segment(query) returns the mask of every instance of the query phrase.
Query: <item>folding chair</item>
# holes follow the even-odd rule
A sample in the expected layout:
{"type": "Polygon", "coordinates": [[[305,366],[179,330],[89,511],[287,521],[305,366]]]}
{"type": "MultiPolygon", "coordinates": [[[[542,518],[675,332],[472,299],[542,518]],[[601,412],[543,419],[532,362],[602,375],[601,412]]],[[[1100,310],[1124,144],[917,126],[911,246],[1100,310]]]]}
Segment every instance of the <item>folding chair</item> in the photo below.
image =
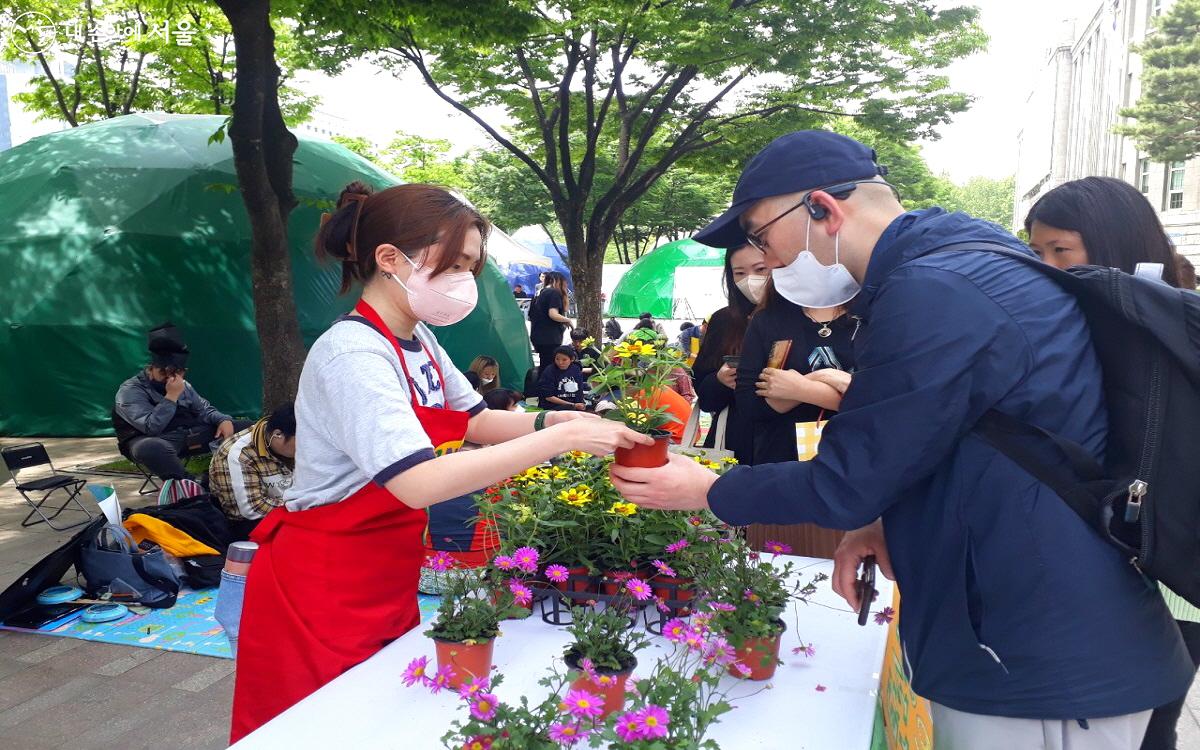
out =
{"type": "Polygon", "coordinates": [[[118,447],[122,456],[135,466],[135,468],[143,475],[144,480],[138,491],[139,495],[157,494],[161,488],[157,477],[153,474],[142,464],[135,459],[124,443],[119,443],[118,447]]]}
{"type": "Polygon", "coordinates": [[[57,473],[42,442],[4,447],[0,452],[7,470],[11,472],[16,488],[32,509],[21,524],[24,528],[43,522],[58,532],[83,525],[93,520],[93,515],[79,500],[79,495],[87,482],[70,475],[57,473]],[[52,522],[73,502],[76,507],[68,509],[82,511],[87,518],[62,527],[52,522]],[[51,515],[47,516],[43,508],[52,495],[61,490],[66,496],[62,503],[51,515]],[[50,474],[22,482],[18,473],[42,466],[49,466],[50,474]],[[36,501],[28,493],[42,493],[36,501]],[[41,519],[30,521],[36,515],[41,519]]]}

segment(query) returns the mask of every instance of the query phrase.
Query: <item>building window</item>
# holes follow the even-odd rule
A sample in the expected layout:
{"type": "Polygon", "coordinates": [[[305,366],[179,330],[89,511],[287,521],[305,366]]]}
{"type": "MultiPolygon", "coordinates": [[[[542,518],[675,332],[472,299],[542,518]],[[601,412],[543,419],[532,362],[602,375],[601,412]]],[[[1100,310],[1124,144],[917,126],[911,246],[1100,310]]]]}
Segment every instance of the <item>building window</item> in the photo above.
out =
{"type": "Polygon", "coordinates": [[[1140,191],[1144,194],[1148,194],[1150,185],[1150,160],[1145,158],[1138,161],[1138,180],[1137,184],[1140,191]]]}
{"type": "Polygon", "coordinates": [[[1157,16],[1161,14],[1162,10],[1162,0],[1151,0],[1151,12],[1152,16],[1157,16]]]}
{"type": "Polygon", "coordinates": [[[1169,163],[1168,169],[1167,186],[1168,187],[1166,209],[1179,209],[1183,207],[1183,193],[1185,164],[1182,160],[1169,163]]]}

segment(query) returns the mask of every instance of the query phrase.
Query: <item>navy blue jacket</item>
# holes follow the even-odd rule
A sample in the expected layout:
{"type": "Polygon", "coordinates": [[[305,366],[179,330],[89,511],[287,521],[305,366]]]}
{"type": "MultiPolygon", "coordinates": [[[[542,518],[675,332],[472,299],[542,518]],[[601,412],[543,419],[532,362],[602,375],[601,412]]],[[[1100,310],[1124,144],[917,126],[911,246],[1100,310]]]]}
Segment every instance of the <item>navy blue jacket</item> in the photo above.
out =
{"type": "Polygon", "coordinates": [[[881,516],[902,599],[900,635],[914,691],[928,699],[960,711],[998,716],[1064,720],[1108,717],[1154,708],[1180,697],[1190,685],[1192,669],[1177,629],[1156,589],[1052,492],[970,432],[981,415],[993,407],[1078,442],[1101,458],[1108,435],[1099,368],[1083,316],[1070,296],[1035,270],[989,251],[931,252],[956,241],[989,241],[1030,252],[999,226],[935,209],[905,214],[891,224],[875,247],[855,309],[864,322],[855,340],[857,370],[839,412],[824,429],[818,457],[811,461],[734,468],[716,482],[708,498],[715,513],[730,524],[809,522],[844,530],[861,527],[881,516]]]}

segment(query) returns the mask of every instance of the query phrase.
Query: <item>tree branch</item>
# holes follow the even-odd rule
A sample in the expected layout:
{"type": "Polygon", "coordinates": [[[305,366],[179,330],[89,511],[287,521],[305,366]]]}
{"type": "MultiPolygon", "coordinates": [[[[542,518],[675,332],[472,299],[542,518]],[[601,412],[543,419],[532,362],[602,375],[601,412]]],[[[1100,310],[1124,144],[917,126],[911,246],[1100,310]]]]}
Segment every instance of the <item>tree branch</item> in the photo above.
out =
{"type": "MultiPolygon", "coordinates": [[[[105,69],[99,48],[97,35],[93,40],[92,45],[97,71],[98,82],[100,87],[102,104],[107,117],[112,119],[115,115],[108,89],[105,69]]],[[[86,0],[86,5],[89,21],[94,24],[95,20],[92,0],[86,0]]]]}
{"type": "Polygon", "coordinates": [[[463,113],[488,133],[490,137],[528,166],[551,193],[552,199],[557,202],[563,199],[561,187],[556,177],[546,171],[531,158],[528,154],[486,122],[470,108],[445,92],[432,76],[409,31],[409,47],[396,47],[389,52],[398,55],[413,64],[427,85],[437,96],[457,110],[463,113]]]}
{"type": "Polygon", "coordinates": [[[72,127],[78,126],[76,115],[80,98],[78,78],[79,62],[83,53],[82,45],[76,65],[75,98],[74,107],[68,109],[62,90],[61,84],[54,75],[50,67],[43,51],[38,43],[38,39],[28,29],[24,29],[25,37],[31,48],[35,52],[44,74],[49,81],[62,114],[72,127]]]}
{"type": "Polygon", "coordinates": [[[570,85],[580,61],[579,36],[564,41],[567,60],[558,91],[558,143],[560,170],[568,196],[574,196],[578,191],[578,185],[575,178],[571,157],[570,134],[571,119],[570,114],[570,85]]]}

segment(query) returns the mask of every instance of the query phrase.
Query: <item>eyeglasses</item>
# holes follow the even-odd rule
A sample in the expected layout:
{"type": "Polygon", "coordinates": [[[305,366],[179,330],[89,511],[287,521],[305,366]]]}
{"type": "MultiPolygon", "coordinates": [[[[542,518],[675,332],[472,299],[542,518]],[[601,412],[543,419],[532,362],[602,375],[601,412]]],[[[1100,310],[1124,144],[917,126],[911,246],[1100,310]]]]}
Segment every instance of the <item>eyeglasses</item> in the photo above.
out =
{"type": "Polygon", "coordinates": [[[816,191],[825,192],[838,200],[846,200],[859,184],[883,184],[890,188],[899,201],[900,197],[898,190],[889,183],[881,180],[869,179],[862,179],[835,184],[827,187],[816,188],[807,192],[800,201],[764,224],[754,231],[745,232],[748,244],[765,253],[769,250],[769,245],[765,239],[765,233],[773,225],[791,213],[803,206],[807,206],[811,209],[810,198],[816,191]]]}

